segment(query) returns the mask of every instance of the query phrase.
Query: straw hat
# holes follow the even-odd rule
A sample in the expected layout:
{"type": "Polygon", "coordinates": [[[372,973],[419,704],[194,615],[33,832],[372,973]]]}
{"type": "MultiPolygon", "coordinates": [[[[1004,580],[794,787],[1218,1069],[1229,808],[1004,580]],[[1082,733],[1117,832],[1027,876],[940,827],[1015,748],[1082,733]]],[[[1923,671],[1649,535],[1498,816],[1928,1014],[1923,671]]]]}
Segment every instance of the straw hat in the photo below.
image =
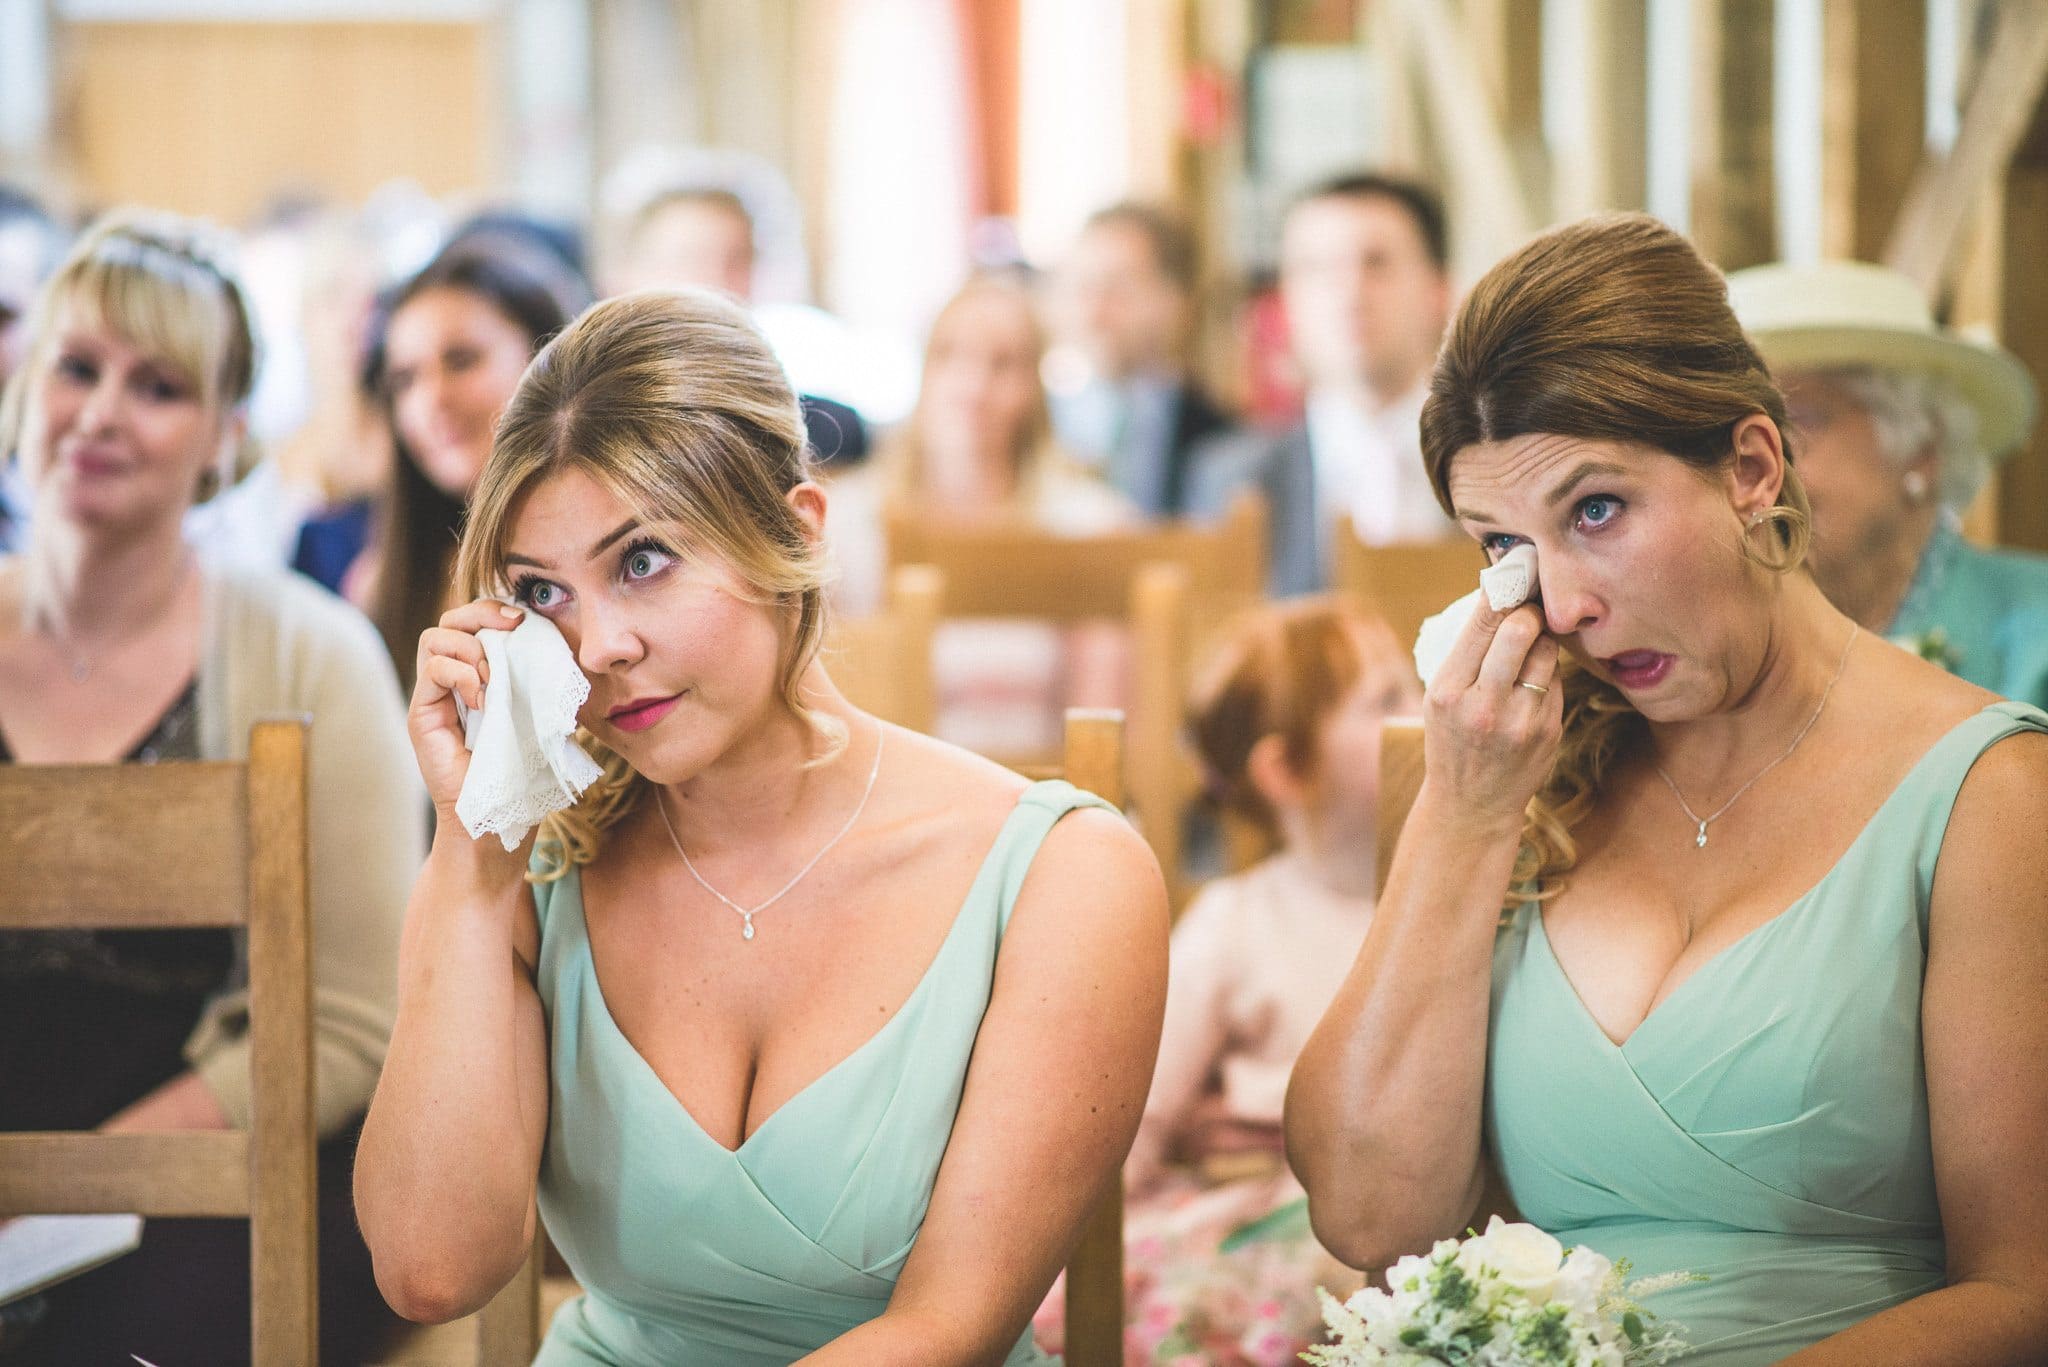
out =
{"type": "Polygon", "coordinates": [[[2030,434],[2037,409],[2037,388],[2021,361],[2001,348],[1969,341],[1935,324],[1926,300],[1910,279],[1883,266],[1839,260],[1805,266],[1776,264],[1743,269],[1727,276],[1732,305],[1742,325],[1775,375],[1794,370],[1871,366],[1934,374],[1948,378],[1978,415],[1984,451],[1993,458],[2005,456],[2030,434]]]}

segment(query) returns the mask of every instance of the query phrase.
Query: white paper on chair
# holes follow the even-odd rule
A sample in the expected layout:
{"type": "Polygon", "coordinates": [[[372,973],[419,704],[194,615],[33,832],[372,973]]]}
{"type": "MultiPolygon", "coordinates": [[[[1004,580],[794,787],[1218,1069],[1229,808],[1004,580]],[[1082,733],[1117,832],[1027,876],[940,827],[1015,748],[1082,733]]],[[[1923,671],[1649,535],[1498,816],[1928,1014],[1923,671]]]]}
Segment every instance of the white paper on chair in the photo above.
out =
{"type": "Polygon", "coordinates": [[[37,1215],[18,1217],[0,1224],[0,1304],[24,1297],[99,1266],[139,1247],[143,1218],[132,1214],[102,1214],[98,1215],[37,1215]]]}
{"type": "Polygon", "coordinates": [[[1480,588],[1465,595],[1422,623],[1413,650],[1418,673],[1426,689],[1451,651],[1483,595],[1494,612],[1506,612],[1528,601],[1538,585],[1536,555],[1534,546],[1526,542],[1517,544],[1500,561],[1480,571],[1480,588]]]}

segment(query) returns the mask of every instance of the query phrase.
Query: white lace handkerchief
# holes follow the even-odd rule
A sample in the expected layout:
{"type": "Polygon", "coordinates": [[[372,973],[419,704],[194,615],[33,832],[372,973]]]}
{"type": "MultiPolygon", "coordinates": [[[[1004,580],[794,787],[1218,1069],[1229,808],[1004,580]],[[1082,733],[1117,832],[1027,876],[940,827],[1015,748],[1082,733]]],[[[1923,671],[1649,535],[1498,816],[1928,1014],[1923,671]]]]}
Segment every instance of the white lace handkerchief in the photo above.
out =
{"type": "Polygon", "coordinates": [[[1426,689],[1452,650],[1458,636],[1476,609],[1482,593],[1496,612],[1506,612],[1528,601],[1537,584],[1536,553],[1532,544],[1520,542],[1499,561],[1480,571],[1480,588],[1461,597],[1439,613],[1422,622],[1413,650],[1419,676],[1426,689]]]}
{"type": "Polygon", "coordinates": [[[511,631],[488,629],[477,632],[489,666],[484,708],[474,711],[457,701],[472,759],[455,811],[473,840],[495,832],[507,851],[515,850],[541,818],[572,805],[602,770],[573,740],[577,711],[588,697],[590,685],[555,625],[529,610],[511,631]]]}

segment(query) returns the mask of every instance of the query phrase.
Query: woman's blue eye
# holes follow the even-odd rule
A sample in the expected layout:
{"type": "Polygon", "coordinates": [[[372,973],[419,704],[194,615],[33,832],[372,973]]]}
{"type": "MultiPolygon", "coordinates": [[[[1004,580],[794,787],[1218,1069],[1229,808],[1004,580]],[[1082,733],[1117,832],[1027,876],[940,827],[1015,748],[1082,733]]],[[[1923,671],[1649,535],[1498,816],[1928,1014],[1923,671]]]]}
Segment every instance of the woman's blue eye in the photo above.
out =
{"type": "Polygon", "coordinates": [[[556,604],[560,591],[551,582],[530,576],[519,583],[514,592],[515,601],[537,610],[543,610],[556,604]]]}
{"type": "Polygon", "coordinates": [[[1622,506],[1620,500],[1608,495],[1595,495],[1582,500],[1578,506],[1578,522],[1587,527],[1592,528],[1605,525],[1617,515],[1622,506]]]}
{"type": "Polygon", "coordinates": [[[1505,534],[1490,534],[1480,538],[1480,544],[1485,552],[1496,559],[1512,548],[1518,538],[1505,534]]]}
{"type": "Polygon", "coordinates": [[[645,579],[661,571],[670,563],[672,557],[665,551],[655,546],[637,546],[628,550],[624,562],[624,571],[628,579],[645,579]]]}

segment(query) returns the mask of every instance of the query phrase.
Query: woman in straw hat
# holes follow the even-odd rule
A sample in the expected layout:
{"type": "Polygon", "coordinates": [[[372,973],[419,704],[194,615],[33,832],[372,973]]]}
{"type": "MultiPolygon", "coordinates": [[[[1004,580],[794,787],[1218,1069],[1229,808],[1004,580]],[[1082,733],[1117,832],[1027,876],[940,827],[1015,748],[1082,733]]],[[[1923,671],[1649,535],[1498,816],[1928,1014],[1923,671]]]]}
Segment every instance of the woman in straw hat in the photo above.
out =
{"type": "Polygon", "coordinates": [[[2038,1150],[2048,1119],[2048,945],[2039,890],[2048,880],[2048,714],[1966,683],[1870,636],[1825,598],[1802,563],[1807,509],[1781,395],[1728,305],[1725,282],[1680,235],[1644,215],[1576,223],[1539,237],[1487,273],[1463,305],[1439,358],[1421,424],[1424,461],[1443,503],[1493,558],[1526,543],[1537,551],[1538,600],[1503,614],[1481,605],[1428,689],[1424,776],[1355,965],[1294,1068],[1285,1112],[1288,1149],[1322,1241],[1354,1267],[1380,1267],[1504,1211],[1651,1275],[1699,1273],[1646,1306],[1682,1328],[1689,1367],[2037,1363],[2048,1336],[2048,1172],[2038,1150]]]}
{"type": "Polygon", "coordinates": [[[2048,707],[2048,556],[1973,546],[1960,537],[1960,513],[1978,493],[1994,460],[2009,454],[2032,431],[2037,389],[2018,359],[2000,349],[1968,341],[1936,325],[1918,288],[1898,273],[1865,263],[1831,262],[1812,266],[1760,266],[1729,277],[1736,314],[1784,389],[1814,514],[1811,562],[1816,581],[1833,602],[1865,627],[1935,660],[1963,678],[2005,696],[2048,707]]]}

